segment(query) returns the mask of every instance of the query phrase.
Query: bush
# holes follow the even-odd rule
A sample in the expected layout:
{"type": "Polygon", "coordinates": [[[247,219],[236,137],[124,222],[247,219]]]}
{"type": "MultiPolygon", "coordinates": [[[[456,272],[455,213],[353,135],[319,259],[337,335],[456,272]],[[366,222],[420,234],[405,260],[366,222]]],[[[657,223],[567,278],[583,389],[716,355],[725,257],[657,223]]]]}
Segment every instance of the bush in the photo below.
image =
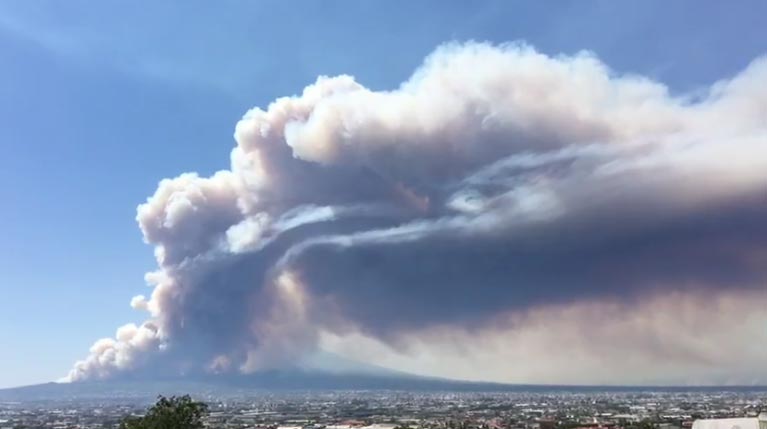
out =
{"type": "Polygon", "coordinates": [[[208,406],[204,403],[195,401],[188,395],[178,397],[174,396],[167,398],[161,395],[156,403],[147,412],[145,416],[139,417],[126,417],[120,424],[120,429],[200,429],[204,427],[203,422],[203,418],[208,414],[208,406]]]}

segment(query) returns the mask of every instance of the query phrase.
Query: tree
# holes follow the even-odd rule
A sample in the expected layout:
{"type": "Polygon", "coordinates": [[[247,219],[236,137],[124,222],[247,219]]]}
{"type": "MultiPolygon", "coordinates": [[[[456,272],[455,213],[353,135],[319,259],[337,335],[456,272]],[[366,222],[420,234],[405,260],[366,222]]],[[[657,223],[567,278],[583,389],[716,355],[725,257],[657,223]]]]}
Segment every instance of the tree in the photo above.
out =
{"type": "Polygon", "coordinates": [[[192,400],[188,394],[180,397],[172,396],[169,398],[160,395],[157,402],[147,411],[146,415],[139,417],[127,417],[120,423],[120,429],[200,429],[204,427],[202,419],[208,414],[208,407],[205,403],[192,400]]]}

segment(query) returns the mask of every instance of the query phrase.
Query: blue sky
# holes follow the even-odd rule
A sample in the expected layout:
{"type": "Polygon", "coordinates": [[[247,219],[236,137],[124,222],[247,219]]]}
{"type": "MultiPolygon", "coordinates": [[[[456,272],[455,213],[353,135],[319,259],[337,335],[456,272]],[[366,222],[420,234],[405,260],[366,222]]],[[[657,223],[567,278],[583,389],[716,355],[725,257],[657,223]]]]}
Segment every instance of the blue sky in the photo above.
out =
{"type": "Polygon", "coordinates": [[[498,43],[522,40],[551,55],[591,50],[617,71],[643,74],[668,84],[674,93],[692,92],[743,69],[753,58],[767,53],[766,1],[608,1],[580,2],[317,1],[137,2],[72,0],[67,2],[10,0],[0,2],[0,181],[2,240],[0,244],[0,290],[5,305],[0,313],[0,387],[59,379],[97,338],[113,335],[115,326],[142,318],[127,305],[132,295],[147,293],[142,274],[154,268],[152,250],[143,244],[135,220],[135,207],[153,193],[159,180],[191,169],[205,175],[228,166],[234,124],[249,107],[265,105],[279,96],[296,94],[319,75],[351,74],[371,89],[391,89],[407,78],[433,48],[445,42],[474,40],[498,43]]]}

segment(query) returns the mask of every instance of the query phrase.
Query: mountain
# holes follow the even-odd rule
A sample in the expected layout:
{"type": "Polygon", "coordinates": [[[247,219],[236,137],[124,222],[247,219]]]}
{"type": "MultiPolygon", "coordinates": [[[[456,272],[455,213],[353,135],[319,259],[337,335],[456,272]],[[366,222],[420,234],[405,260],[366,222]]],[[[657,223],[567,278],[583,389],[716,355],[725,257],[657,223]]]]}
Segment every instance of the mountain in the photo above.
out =
{"type": "Polygon", "coordinates": [[[314,370],[291,369],[283,370],[265,371],[247,375],[213,375],[145,380],[117,380],[65,383],[48,383],[4,389],[0,389],[0,401],[16,401],[78,399],[139,398],[153,398],[160,394],[168,395],[189,393],[204,396],[224,397],[269,391],[324,390],[388,390],[433,391],[438,390],[467,391],[505,390],[513,386],[490,383],[477,383],[425,377],[402,373],[344,373],[314,370]]]}
{"type": "Polygon", "coordinates": [[[4,389],[0,389],[0,401],[35,400],[54,400],[62,398],[76,398],[144,397],[153,398],[158,394],[208,394],[218,396],[239,395],[249,392],[286,390],[497,390],[505,385],[490,383],[476,383],[421,376],[351,360],[327,352],[318,352],[303,359],[290,368],[264,371],[251,374],[216,374],[184,376],[140,378],[135,377],[98,381],[67,383],[48,383],[4,389]]]}
{"type": "Polygon", "coordinates": [[[191,394],[195,396],[221,399],[269,393],[297,391],[359,390],[438,391],[467,392],[608,392],[668,391],[684,392],[691,391],[723,392],[767,391],[766,386],[724,386],[687,387],[585,386],[522,385],[481,382],[470,382],[417,376],[410,374],[399,375],[363,374],[343,374],[320,371],[291,370],[287,371],[268,371],[247,375],[191,377],[153,380],[118,380],[91,382],[61,383],[49,383],[5,389],[0,389],[0,402],[17,401],[70,401],[74,400],[119,401],[130,399],[138,401],[152,401],[158,394],[169,395],[191,394]]]}
{"type": "Polygon", "coordinates": [[[4,389],[0,389],[0,402],[14,401],[65,400],[116,400],[133,399],[147,401],[154,399],[158,394],[168,395],[191,394],[200,397],[221,398],[277,392],[317,390],[385,390],[412,391],[495,392],[625,392],[648,391],[767,391],[766,386],[708,386],[704,387],[598,386],[528,385],[462,381],[442,378],[421,376],[345,359],[334,354],[321,353],[310,356],[289,369],[263,371],[251,374],[206,375],[144,379],[119,379],[104,381],[65,383],[48,383],[4,389]]]}

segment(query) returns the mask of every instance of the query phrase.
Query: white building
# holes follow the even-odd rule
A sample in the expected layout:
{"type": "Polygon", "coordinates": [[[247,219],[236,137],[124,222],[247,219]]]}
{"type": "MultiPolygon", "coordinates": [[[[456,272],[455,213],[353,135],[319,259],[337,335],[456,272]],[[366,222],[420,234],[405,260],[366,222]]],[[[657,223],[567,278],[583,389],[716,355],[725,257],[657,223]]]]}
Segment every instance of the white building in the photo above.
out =
{"type": "Polygon", "coordinates": [[[696,420],[693,424],[692,429],[767,429],[767,413],[760,413],[758,417],[754,418],[739,418],[717,419],[706,419],[696,420]]]}

